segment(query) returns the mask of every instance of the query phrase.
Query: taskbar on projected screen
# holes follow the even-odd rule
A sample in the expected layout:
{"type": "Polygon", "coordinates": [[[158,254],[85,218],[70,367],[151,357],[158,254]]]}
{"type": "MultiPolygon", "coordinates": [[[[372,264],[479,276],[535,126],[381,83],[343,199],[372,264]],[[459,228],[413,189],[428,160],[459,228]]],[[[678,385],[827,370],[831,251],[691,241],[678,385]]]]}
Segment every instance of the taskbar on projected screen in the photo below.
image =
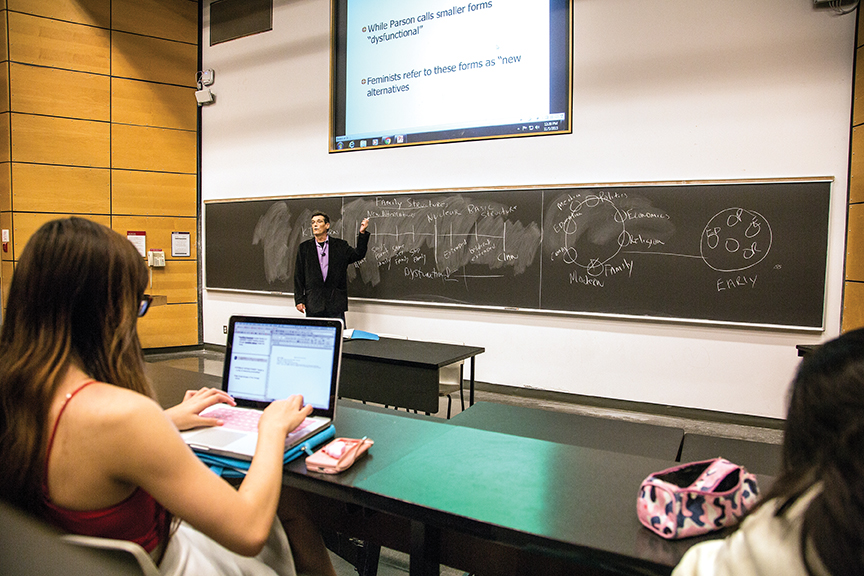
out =
{"type": "Polygon", "coordinates": [[[383,148],[419,144],[504,137],[564,133],[570,133],[569,123],[566,119],[560,120],[549,120],[466,129],[460,129],[418,133],[394,134],[383,136],[339,137],[331,151],[336,152],[341,152],[373,148],[383,148]]]}

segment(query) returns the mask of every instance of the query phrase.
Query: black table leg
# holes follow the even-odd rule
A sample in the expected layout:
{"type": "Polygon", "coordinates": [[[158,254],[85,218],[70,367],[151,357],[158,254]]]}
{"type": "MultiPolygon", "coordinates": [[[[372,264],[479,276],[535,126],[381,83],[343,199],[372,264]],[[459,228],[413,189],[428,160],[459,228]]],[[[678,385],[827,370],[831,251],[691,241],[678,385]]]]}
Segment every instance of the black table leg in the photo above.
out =
{"type": "Polygon", "coordinates": [[[475,360],[476,356],[472,356],[470,364],[470,386],[469,403],[469,407],[474,405],[474,401],[475,379],[475,360]]]}
{"type": "Polygon", "coordinates": [[[410,576],[440,576],[440,564],[439,555],[441,536],[440,530],[417,521],[411,521],[411,546],[409,570],[410,576]]]}

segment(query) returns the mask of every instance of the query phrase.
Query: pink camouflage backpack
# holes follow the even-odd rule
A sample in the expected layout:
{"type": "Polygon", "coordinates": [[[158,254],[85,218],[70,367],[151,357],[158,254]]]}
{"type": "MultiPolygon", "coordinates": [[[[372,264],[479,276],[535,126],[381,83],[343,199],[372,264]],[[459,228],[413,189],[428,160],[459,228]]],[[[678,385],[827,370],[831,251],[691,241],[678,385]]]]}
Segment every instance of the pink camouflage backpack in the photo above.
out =
{"type": "Polygon", "coordinates": [[[666,539],[678,539],[704,534],[732,524],[752,508],[758,498],[757,478],[741,467],[719,457],[711,460],[687,463],[649,475],[641,484],[637,501],[637,516],[644,526],[666,539]]]}

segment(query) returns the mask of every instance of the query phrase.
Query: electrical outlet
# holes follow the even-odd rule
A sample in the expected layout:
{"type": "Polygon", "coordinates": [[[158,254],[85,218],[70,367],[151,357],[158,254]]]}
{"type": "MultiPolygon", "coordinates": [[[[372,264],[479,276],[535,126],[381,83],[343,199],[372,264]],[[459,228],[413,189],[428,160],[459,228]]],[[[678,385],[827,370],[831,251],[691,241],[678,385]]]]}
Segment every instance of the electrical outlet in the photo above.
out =
{"type": "Polygon", "coordinates": [[[228,329],[227,325],[223,325],[223,334],[227,334],[228,330],[228,329]]]}

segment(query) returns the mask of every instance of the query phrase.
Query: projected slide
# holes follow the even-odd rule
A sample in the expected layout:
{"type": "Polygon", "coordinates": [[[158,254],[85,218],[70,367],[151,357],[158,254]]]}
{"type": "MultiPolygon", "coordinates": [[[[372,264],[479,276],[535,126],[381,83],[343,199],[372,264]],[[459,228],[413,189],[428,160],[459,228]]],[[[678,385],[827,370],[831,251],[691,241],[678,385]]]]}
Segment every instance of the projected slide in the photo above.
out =
{"type": "Polygon", "coordinates": [[[459,3],[448,0],[340,0],[335,14],[337,35],[334,65],[334,133],[331,144],[333,151],[476,138],[570,132],[570,40],[569,3],[561,0],[493,0],[459,3]]]}

